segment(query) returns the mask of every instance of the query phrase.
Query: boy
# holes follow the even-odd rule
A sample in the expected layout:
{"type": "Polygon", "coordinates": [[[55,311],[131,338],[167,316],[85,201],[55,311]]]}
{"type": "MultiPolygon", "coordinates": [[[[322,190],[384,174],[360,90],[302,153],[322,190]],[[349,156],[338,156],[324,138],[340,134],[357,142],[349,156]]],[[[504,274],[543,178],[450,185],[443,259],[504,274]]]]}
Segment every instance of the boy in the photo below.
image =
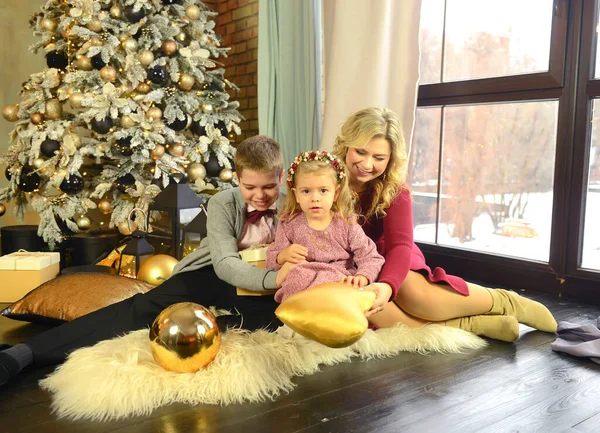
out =
{"type": "Polygon", "coordinates": [[[273,314],[277,305],[272,296],[237,296],[235,285],[254,291],[276,289],[285,277],[287,269],[275,272],[259,268],[241,260],[237,252],[254,244],[271,243],[274,239],[276,221],[275,208],[284,201],[279,195],[279,188],[283,178],[283,162],[279,144],[273,139],[263,136],[257,136],[246,139],[238,145],[234,161],[239,187],[219,192],[209,200],[207,222],[207,237],[203,239],[199,248],[179,263],[171,277],[155,289],[109,306],[47,331],[27,341],[0,352],[0,387],[29,365],[42,366],[62,363],[71,351],[135,330],[149,327],[163,309],[177,302],[192,302],[240,313],[233,316],[221,316],[217,319],[224,330],[226,325],[237,325],[250,330],[261,328],[276,328],[280,323],[273,314]]]}

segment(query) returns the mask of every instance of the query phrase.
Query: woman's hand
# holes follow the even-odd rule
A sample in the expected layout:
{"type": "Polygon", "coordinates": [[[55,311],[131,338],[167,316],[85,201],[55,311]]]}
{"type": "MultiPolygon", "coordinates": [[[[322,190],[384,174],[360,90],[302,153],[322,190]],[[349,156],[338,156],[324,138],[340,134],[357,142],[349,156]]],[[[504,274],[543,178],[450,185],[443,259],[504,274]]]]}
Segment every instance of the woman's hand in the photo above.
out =
{"type": "Polygon", "coordinates": [[[342,283],[350,285],[356,288],[363,287],[368,285],[368,280],[365,276],[361,275],[357,275],[353,276],[348,276],[342,277],[341,282],[342,283]]]}
{"type": "Polygon", "coordinates": [[[277,262],[280,266],[286,263],[298,264],[304,262],[308,253],[307,248],[299,244],[292,244],[280,252],[277,257],[277,262]]]}
{"type": "Polygon", "coordinates": [[[366,286],[362,289],[366,291],[372,291],[376,294],[376,298],[370,310],[365,313],[365,317],[369,318],[371,316],[378,313],[383,310],[385,306],[389,301],[392,294],[392,289],[390,285],[386,283],[382,283],[376,282],[377,283],[372,283],[366,286]]]}

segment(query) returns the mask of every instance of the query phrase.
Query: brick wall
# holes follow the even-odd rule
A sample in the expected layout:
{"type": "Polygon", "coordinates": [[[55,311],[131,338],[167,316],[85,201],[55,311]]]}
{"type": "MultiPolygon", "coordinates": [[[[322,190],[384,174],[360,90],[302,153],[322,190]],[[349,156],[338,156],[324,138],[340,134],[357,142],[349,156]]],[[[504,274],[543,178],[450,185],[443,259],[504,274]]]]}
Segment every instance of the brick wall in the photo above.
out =
{"type": "Polygon", "coordinates": [[[240,92],[230,92],[232,99],[239,101],[241,114],[247,119],[239,123],[243,133],[234,139],[235,143],[258,133],[257,74],[258,42],[258,0],[209,0],[204,3],[219,13],[216,19],[216,31],[223,39],[222,46],[231,48],[227,58],[221,59],[226,69],[225,77],[240,88],[240,92]]]}

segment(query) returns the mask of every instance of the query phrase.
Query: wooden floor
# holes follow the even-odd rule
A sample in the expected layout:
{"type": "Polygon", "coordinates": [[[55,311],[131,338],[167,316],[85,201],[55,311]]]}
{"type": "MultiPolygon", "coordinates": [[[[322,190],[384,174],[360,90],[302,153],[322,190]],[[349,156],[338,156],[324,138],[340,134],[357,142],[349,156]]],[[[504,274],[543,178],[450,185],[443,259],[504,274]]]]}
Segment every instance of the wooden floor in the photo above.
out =
{"type": "MultiPolygon", "coordinates": [[[[488,348],[459,355],[437,355],[427,356],[404,354],[389,359],[350,363],[327,367],[313,375],[296,379],[296,390],[272,402],[227,406],[205,406],[193,407],[177,404],[156,411],[151,416],[106,423],[74,422],[55,419],[50,410],[50,395],[39,389],[36,382],[51,370],[33,370],[0,389],[0,431],[13,433],[26,432],[117,432],[121,433],[156,432],[174,433],[185,432],[409,432],[545,432],[600,432],[600,364],[551,351],[550,346],[555,337],[523,326],[521,338],[515,345],[491,341],[488,348]]],[[[591,323],[600,315],[600,307],[558,300],[546,295],[527,294],[547,304],[558,319],[579,323],[591,323]]],[[[44,328],[0,318],[0,343],[15,343],[44,328]]]]}

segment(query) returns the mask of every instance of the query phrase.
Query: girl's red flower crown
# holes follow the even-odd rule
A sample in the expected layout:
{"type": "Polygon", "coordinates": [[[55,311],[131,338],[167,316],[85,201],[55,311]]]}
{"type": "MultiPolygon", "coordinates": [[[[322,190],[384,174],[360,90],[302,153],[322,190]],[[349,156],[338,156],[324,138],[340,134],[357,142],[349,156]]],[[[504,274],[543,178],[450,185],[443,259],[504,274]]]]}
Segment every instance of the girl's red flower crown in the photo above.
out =
{"type": "Polygon", "coordinates": [[[306,151],[298,154],[290,166],[287,172],[287,182],[290,188],[293,188],[294,184],[294,178],[297,168],[302,162],[311,161],[324,161],[328,162],[336,172],[336,176],[339,183],[346,177],[345,167],[342,161],[336,156],[326,151],[306,151]]]}

